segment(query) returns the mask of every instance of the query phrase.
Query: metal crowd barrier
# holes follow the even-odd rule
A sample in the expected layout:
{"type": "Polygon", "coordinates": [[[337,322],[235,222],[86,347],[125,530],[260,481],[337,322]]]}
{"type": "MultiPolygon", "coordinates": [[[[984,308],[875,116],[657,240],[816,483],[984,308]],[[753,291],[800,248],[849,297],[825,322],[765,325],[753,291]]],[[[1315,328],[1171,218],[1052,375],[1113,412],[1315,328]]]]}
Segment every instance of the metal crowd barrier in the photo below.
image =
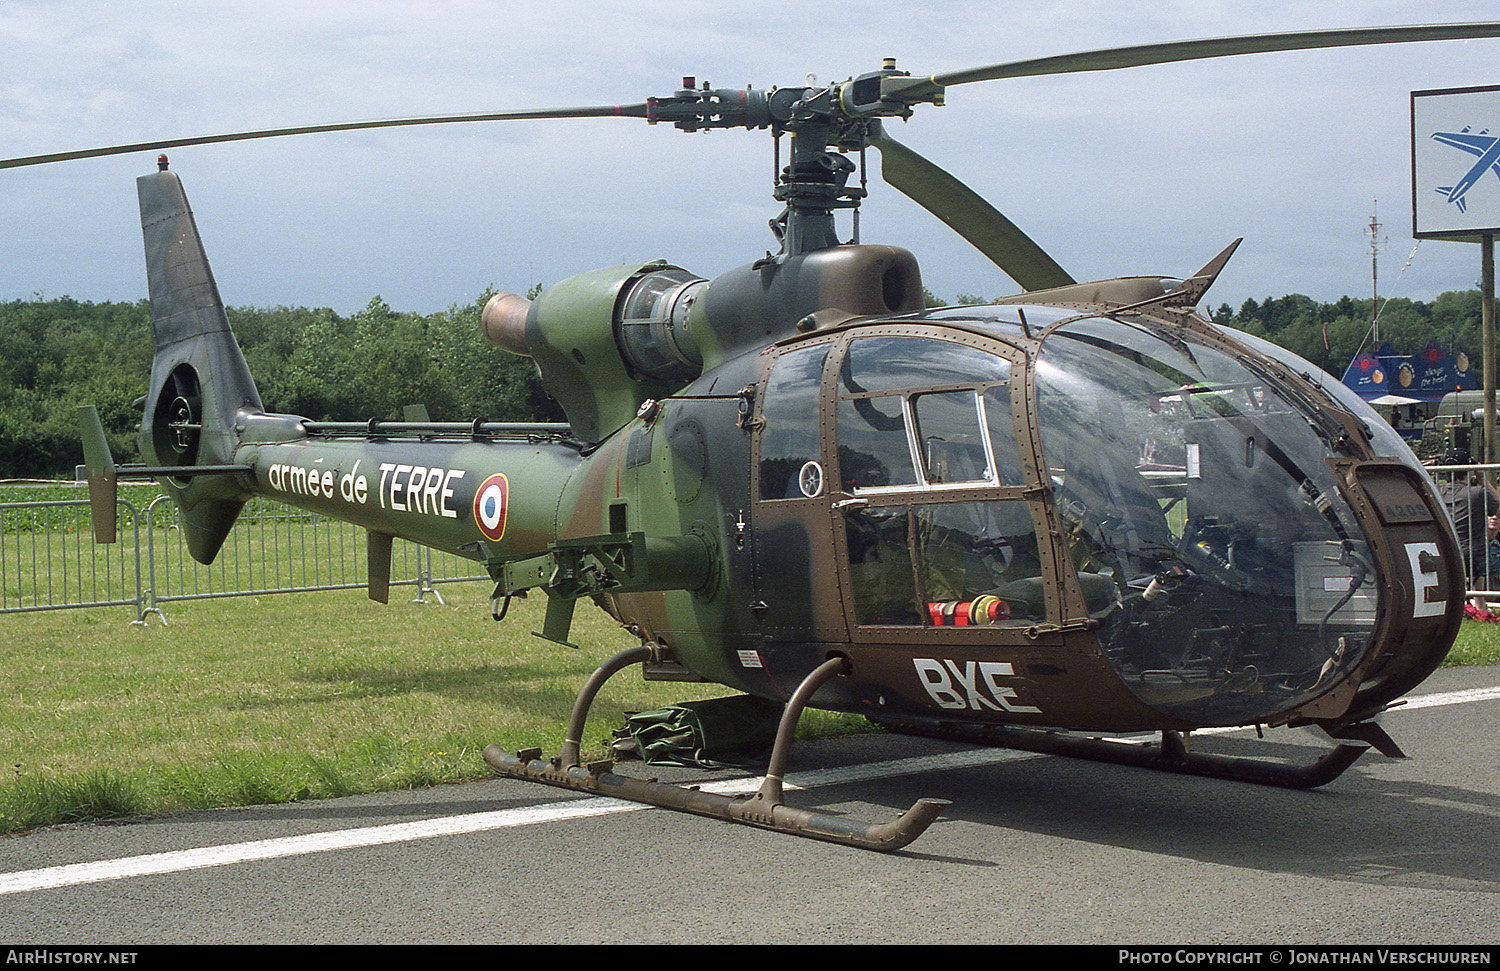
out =
{"type": "MultiPolygon", "coordinates": [[[[191,558],[183,541],[176,506],[163,494],[140,508],[124,497],[117,499],[118,541],[113,544],[95,544],[87,499],[0,503],[0,614],[84,607],[134,606],[138,625],[153,614],[166,623],[163,605],[176,601],[290,592],[360,588],[366,586],[366,534],[362,528],[264,499],[250,501],[213,564],[205,567],[191,558]]],[[[391,585],[415,587],[415,601],[442,600],[436,584],[488,577],[479,563],[399,540],[393,544],[391,585]]]]}
{"type": "MultiPolygon", "coordinates": [[[[117,500],[119,542],[108,545],[94,543],[88,503],[86,499],[0,503],[0,614],[84,607],[134,606],[138,625],[153,614],[166,623],[163,604],[195,599],[356,588],[366,585],[366,538],[364,529],[258,497],[248,503],[213,565],[203,566],[191,558],[181,537],[176,506],[162,494],[141,509],[123,497],[117,500]]],[[[441,600],[436,584],[488,578],[484,569],[476,562],[397,539],[393,549],[391,584],[416,587],[415,601],[441,600]]],[[[1464,489],[1473,486],[1492,494],[1488,507],[1500,509],[1500,464],[1426,467],[1450,509],[1464,489]]],[[[1500,538],[1491,540],[1487,520],[1472,524],[1471,549],[1484,548],[1487,555],[1473,557],[1468,596],[1500,598],[1500,538]]]]}
{"type": "Polygon", "coordinates": [[[1500,477],[1500,464],[1474,464],[1470,465],[1432,465],[1426,467],[1460,532],[1460,545],[1471,551],[1470,558],[1473,569],[1468,571],[1468,597],[1500,600],[1500,538],[1493,539],[1487,516],[1474,520],[1455,511],[1465,503],[1464,492],[1471,488],[1481,489],[1490,496],[1479,509],[1500,509],[1500,490],[1496,484],[1500,477]]]}
{"type": "Polygon", "coordinates": [[[134,507],[125,500],[118,501],[120,541],[112,545],[95,545],[87,499],[0,503],[0,613],[7,613],[91,606],[136,606],[139,621],[144,603],[141,579],[144,561],[140,526],[134,507]]]}

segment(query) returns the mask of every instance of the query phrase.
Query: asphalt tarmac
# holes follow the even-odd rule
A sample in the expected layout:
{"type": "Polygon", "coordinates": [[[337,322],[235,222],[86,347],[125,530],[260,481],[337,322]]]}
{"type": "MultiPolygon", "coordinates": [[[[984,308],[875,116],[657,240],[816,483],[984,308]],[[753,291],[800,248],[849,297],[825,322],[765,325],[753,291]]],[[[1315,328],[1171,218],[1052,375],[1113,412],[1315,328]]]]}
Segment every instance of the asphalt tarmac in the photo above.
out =
{"type": "MultiPolygon", "coordinates": [[[[882,854],[502,779],[365,797],[57,827],[0,840],[0,944],[124,947],[158,944],[620,944],[747,943],[755,944],[1460,945],[1500,945],[1500,764],[1500,667],[1441,670],[1381,722],[1411,758],[1396,761],[1372,752],[1323,789],[1294,791],[906,737],[868,736],[802,745],[793,754],[788,803],[883,822],[924,795],[953,801],[933,827],[901,852],[882,854]]],[[[1308,731],[1195,735],[1195,749],[1236,754],[1311,757],[1328,743],[1308,731]]],[[[651,769],[621,766],[634,774],[733,786],[741,775],[651,769]]]]}

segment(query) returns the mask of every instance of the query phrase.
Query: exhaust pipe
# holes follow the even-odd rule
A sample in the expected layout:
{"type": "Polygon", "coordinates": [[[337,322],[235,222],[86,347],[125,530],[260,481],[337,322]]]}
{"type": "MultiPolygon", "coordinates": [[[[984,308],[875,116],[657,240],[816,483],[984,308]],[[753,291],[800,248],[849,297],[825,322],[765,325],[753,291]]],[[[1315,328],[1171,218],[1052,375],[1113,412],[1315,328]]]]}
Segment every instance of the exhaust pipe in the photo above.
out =
{"type": "Polygon", "coordinates": [[[523,356],[531,356],[526,337],[526,325],[532,303],[524,297],[513,293],[497,293],[488,300],[482,312],[482,324],[484,332],[491,343],[509,352],[523,356]]]}

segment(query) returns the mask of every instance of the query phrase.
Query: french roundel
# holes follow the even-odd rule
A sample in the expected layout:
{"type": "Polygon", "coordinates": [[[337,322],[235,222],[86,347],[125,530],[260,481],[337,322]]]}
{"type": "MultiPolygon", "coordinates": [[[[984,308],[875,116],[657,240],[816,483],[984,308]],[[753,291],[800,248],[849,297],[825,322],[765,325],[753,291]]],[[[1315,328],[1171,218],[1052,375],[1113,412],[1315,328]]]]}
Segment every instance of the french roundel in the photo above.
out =
{"type": "Polygon", "coordinates": [[[474,515],[475,521],[482,534],[489,540],[499,541],[505,533],[508,502],[508,480],[504,474],[495,474],[487,478],[478,489],[474,501],[474,515]]]}

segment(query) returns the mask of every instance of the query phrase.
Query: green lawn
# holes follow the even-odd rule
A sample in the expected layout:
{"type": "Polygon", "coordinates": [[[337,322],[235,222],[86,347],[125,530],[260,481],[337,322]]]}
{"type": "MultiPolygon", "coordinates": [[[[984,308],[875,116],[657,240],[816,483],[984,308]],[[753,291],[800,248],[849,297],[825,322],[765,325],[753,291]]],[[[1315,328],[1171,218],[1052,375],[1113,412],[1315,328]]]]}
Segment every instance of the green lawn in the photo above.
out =
{"type": "MultiPolygon", "coordinates": [[[[93,608],[0,616],[0,647],[5,673],[0,689],[0,833],[71,820],[157,811],[310,799],[471,779],[491,774],[479,753],[491,742],[512,750],[535,746],[556,754],[577,689],[603,659],[638,642],[592,605],[580,605],[572,634],[577,650],[539,638],[543,598],[516,602],[501,624],[490,617],[488,580],[439,585],[445,604],[412,602],[413,588],[395,588],[390,605],[373,604],[360,589],[173,602],[166,622],[132,625],[132,607],[93,608]]],[[[584,741],[588,758],[606,756],[609,733],[623,723],[624,712],[731,693],[720,685],[645,682],[633,671],[610,680],[596,702],[584,741]]],[[[1492,664],[1500,655],[1500,625],[1465,621],[1449,664],[1492,664]]],[[[808,711],[803,723],[809,734],[869,730],[859,717],[808,711]]]]}
{"type": "MultiPolygon", "coordinates": [[[[578,610],[572,649],[532,635],[541,627],[541,600],[516,602],[503,624],[490,618],[488,581],[441,585],[444,604],[411,602],[412,588],[394,589],[390,605],[373,604],[360,590],[273,595],[173,603],[167,624],[132,625],[130,608],[98,608],[0,616],[5,671],[0,736],[0,832],[81,816],[314,798],[467,779],[490,773],[479,752],[494,741],[512,750],[536,745],[555,755],[577,689],[602,659],[638,642],[595,608],[578,610]]],[[[595,703],[586,741],[600,757],[610,730],[621,725],[624,711],[730,693],[719,685],[647,683],[628,671],[612,680],[595,703]]]]}

